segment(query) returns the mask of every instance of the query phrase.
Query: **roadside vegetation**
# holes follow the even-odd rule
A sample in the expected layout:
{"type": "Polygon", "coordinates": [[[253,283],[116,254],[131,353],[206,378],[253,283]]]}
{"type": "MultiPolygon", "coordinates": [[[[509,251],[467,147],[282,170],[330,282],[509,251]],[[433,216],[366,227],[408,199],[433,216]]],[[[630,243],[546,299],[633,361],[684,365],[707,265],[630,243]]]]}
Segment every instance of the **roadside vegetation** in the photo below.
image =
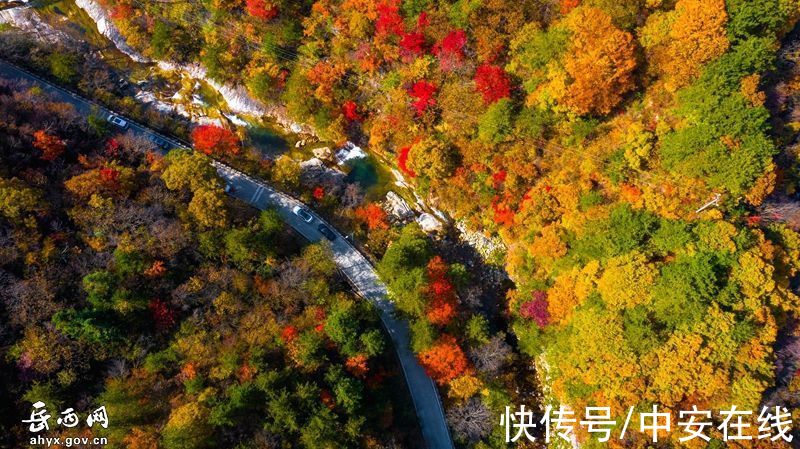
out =
{"type": "MultiPolygon", "coordinates": [[[[68,105],[52,102],[42,91],[2,80],[0,84],[0,312],[2,316],[2,431],[12,447],[26,444],[30,435],[20,421],[28,416],[31,402],[44,401],[53,416],[70,406],[82,414],[105,405],[112,425],[94,434],[109,437],[109,447],[129,448],[274,447],[332,448],[418,446],[416,419],[405,384],[372,305],[351,294],[324,245],[308,245],[284,226],[275,211],[258,212],[225,196],[221,180],[202,154],[178,150],[159,158],[151,142],[128,135],[100,135],[68,105]]],[[[85,436],[86,426],[66,429],[51,423],[49,437],[85,436]]]]}

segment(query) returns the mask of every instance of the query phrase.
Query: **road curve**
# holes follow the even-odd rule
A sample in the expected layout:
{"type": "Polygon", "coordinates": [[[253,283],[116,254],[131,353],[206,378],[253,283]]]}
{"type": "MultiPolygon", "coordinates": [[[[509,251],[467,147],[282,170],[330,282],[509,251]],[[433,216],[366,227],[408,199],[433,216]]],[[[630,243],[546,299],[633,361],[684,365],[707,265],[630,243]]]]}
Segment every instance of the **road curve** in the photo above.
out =
{"type": "MultiPolygon", "coordinates": [[[[292,209],[297,206],[312,210],[298,200],[271,187],[263,181],[250,176],[217,161],[212,161],[218,172],[233,188],[231,195],[259,209],[274,208],[291,227],[310,241],[315,242],[323,239],[316,226],[324,222],[338,236],[330,245],[333,252],[334,261],[359,295],[373,303],[379,312],[384,326],[392,341],[409,389],[427,449],[453,449],[453,443],[445,419],[443,407],[434,383],[419,364],[409,346],[409,323],[396,317],[394,304],[388,299],[387,289],[368,260],[333,227],[312,211],[314,219],[312,223],[306,223],[293,213],[292,209]]],[[[53,84],[8,62],[0,60],[0,76],[9,79],[19,79],[38,86],[58,100],[72,104],[79,113],[89,115],[95,107],[102,114],[111,114],[110,110],[88,99],[53,84]]],[[[165,136],[141,124],[126,119],[130,124],[130,130],[135,134],[147,136],[158,136],[177,147],[188,148],[183,142],[165,136]]]]}

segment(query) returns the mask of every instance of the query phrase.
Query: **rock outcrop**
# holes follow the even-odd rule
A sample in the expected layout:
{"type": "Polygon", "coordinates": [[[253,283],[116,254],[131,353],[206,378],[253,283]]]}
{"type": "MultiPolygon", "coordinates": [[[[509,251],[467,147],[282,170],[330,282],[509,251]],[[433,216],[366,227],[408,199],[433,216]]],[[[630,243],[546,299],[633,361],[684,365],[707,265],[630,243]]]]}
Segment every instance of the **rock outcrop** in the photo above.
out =
{"type": "Polygon", "coordinates": [[[486,260],[491,260],[498,254],[504,252],[506,248],[502,241],[498,238],[489,238],[479,232],[469,230],[463,221],[457,221],[455,225],[457,230],[458,230],[460,239],[472,247],[486,260]]]}

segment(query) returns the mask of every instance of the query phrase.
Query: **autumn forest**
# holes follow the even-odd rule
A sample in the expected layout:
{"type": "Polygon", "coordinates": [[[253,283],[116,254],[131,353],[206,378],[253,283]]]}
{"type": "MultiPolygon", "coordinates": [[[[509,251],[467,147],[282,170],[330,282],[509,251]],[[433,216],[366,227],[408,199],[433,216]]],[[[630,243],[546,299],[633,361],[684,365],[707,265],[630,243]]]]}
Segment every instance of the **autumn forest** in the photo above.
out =
{"type": "Polygon", "coordinates": [[[577,424],[571,439],[537,439],[510,443],[499,419],[506,408],[608,407],[612,421],[657,405],[677,422],[679,410],[781,407],[800,420],[800,26],[800,0],[34,0],[22,7],[38,19],[15,22],[0,8],[0,61],[32,75],[19,80],[0,71],[0,352],[0,447],[26,447],[31,404],[40,400],[51,406],[53,436],[103,435],[109,447],[130,449],[251,448],[436,448],[409,362],[429,379],[444,433],[454,448],[557,447],[615,448],[792,447],[784,440],[754,438],[728,442],[716,414],[706,440],[683,441],[677,429],[658,438],[614,426],[606,443],[577,424]],[[258,206],[260,196],[218,172],[219,164],[232,167],[309,209],[258,206]],[[107,429],[65,428],[53,424],[59,409],[85,410],[104,404],[112,424],[107,429]],[[353,279],[347,250],[364,256],[363,270],[386,286],[385,298],[376,300],[353,279]],[[61,86],[94,105],[82,110],[43,86],[61,86]],[[114,124],[105,108],[138,123],[114,124]],[[395,324],[409,335],[398,345],[395,324]],[[327,236],[314,219],[337,231],[327,236]]]}

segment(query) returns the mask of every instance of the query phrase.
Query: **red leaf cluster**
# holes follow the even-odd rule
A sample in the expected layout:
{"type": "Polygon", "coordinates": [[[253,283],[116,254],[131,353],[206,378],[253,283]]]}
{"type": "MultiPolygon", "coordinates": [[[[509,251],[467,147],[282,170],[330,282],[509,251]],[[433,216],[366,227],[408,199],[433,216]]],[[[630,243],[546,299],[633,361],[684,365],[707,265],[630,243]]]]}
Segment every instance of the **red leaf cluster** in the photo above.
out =
{"type": "Polygon", "coordinates": [[[490,104],[495,102],[510,95],[511,83],[505,70],[497,65],[483,64],[476,70],[474,78],[477,90],[481,93],[486,104],[490,104]]]}
{"type": "Polygon", "coordinates": [[[356,103],[352,100],[348,100],[343,103],[342,108],[342,113],[348,121],[358,121],[362,120],[362,118],[358,111],[358,107],[356,103]]]}
{"type": "Polygon", "coordinates": [[[279,12],[279,8],[265,0],[246,0],[246,9],[249,15],[263,20],[268,21],[276,17],[279,12]]]}
{"type": "Polygon", "coordinates": [[[110,167],[104,167],[99,170],[101,180],[106,187],[113,190],[119,187],[119,183],[120,171],[114,168],[110,167]]]}
{"type": "Polygon", "coordinates": [[[134,13],[132,6],[125,3],[121,3],[116,5],[110,10],[109,15],[112,20],[122,20],[129,19],[133,17],[134,13]]]}
{"type": "Polygon", "coordinates": [[[432,83],[425,80],[419,80],[414,83],[409,91],[409,95],[415,99],[411,105],[415,110],[418,115],[422,115],[430,106],[434,106],[436,103],[434,96],[438,90],[437,86],[432,83]]]}
{"type": "Polygon", "coordinates": [[[515,213],[512,207],[505,201],[501,201],[499,197],[495,196],[492,201],[493,219],[496,224],[501,225],[509,226],[513,225],[515,213]]]}
{"type": "Polygon", "coordinates": [[[281,333],[281,337],[283,341],[287,344],[291,342],[299,336],[299,332],[296,327],[291,325],[286,325],[283,329],[281,333]]]}
{"type": "Polygon", "coordinates": [[[114,158],[118,156],[121,146],[117,140],[111,137],[106,143],[104,154],[108,157],[114,158]]]}
{"type": "Polygon", "coordinates": [[[444,71],[449,71],[461,65],[465,57],[464,48],[467,42],[467,37],[465,31],[460,29],[451,31],[443,38],[441,42],[437,44],[435,52],[439,58],[440,62],[440,68],[444,71]]]}
{"type": "Polygon", "coordinates": [[[447,264],[441,257],[437,255],[430,259],[426,267],[427,271],[428,278],[431,280],[435,280],[445,278],[447,275],[449,268],[447,264]]]}
{"type": "Polygon", "coordinates": [[[400,152],[398,153],[397,162],[399,168],[403,174],[411,178],[416,178],[417,174],[407,166],[409,154],[411,147],[407,146],[400,149],[400,152]]]}
{"type": "Polygon", "coordinates": [[[547,311],[547,299],[539,297],[536,297],[536,293],[544,293],[542,292],[534,292],[534,300],[523,303],[519,308],[519,314],[524,318],[526,318],[535,322],[538,327],[545,327],[550,321],[550,312],[547,311]]]}
{"type": "Polygon", "coordinates": [[[533,320],[540,328],[545,327],[550,321],[550,314],[548,310],[547,292],[539,291],[534,291],[532,300],[524,303],[520,307],[520,315],[525,318],[533,320]]]}
{"type": "Polygon", "coordinates": [[[239,154],[239,142],[237,136],[230,130],[214,125],[200,125],[192,131],[191,136],[194,147],[198,150],[208,155],[215,154],[223,155],[226,154],[239,154]]]}
{"type": "Polygon", "coordinates": [[[441,385],[445,384],[457,377],[467,369],[468,364],[467,359],[463,351],[457,343],[455,338],[444,333],[429,349],[420,353],[418,357],[421,364],[429,376],[441,385]]]}
{"type": "Polygon", "coordinates": [[[167,271],[163,261],[159,260],[155,260],[149,268],[145,269],[143,273],[146,277],[155,278],[163,276],[167,271]]]}
{"type": "Polygon", "coordinates": [[[325,406],[332,410],[334,409],[336,404],[334,398],[332,394],[329,390],[325,389],[321,389],[320,394],[320,399],[325,406]]]}
{"type": "Polygon", "coordinates": [[[430,20],[427,13],[428,12],[422,11],[418,17],[417,24],[417,28],[421,30],[428,26],[430,24],[430,20]]]}
{"type": "Polygon", "coordinates": [[[760,225],[762,221],[762,216],[758,215],[747,216],[746,221],[748,226],[752,227],[760,225]]]}
{"type": "Polygon", "coordinates": [[[505,181],[507,177],[507,171],[505,170],[500,170],[492,174],[492,178],[493,186],[495,189],[499,189],[505,181]]]}
{"type": "Polygon", "coordinates": [[[622,198],[631,203],[637,202],[643,193],[641,189],[634,185],[623,183],[620,188],[620,193],[622,198]]]}
{"type": "Polygon", "coordinates": [[[386,35],[388,34],[401,35],[405,30],[403,19],[399,12],[399,0],[385,0],[377,6],[378,17],[375,25],[376,33],[379,35],[386,35]]]}
{"type": "Polygon", "coordinates": [[[401,49],[401,54],[408,59],[424,54],[426,41],[423,33],[418,31],[407,33],[403,34],[399,44],[401,49]]]}
{"type": "Polygon", "coordinates": [[[149,302],[148,308],[151,311],[151,315],[157,329],[160,331],[166,330],[172,327],[175,323],[175,313],[166,303],[159,299],[155,298],[149,302]]]}
{"type": "Polygon", "coordinates": [[[356,377],[361,378],[365,378],[369,370],[367,362],[367,358],[364,354],[360,354],[348,358],[345,363],[345,366],[348,372],[349,372],[356,377]]]}
{"type": "Polygon", "coordinates": [[[325,195],[325,191],[323,187],[319,186],[318,186],[313,189],[312,194],[313,198],[317,200],[321,200],[323,199],[325,195]]]}

